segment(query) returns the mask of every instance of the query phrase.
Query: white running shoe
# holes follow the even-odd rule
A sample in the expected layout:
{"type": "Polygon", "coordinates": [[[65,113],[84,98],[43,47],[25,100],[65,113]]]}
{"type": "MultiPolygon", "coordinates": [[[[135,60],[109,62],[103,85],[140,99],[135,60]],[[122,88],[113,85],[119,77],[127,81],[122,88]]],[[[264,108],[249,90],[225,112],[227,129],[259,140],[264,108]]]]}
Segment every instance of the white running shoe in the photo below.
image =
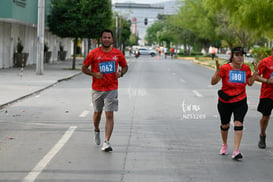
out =
{"type": "Polygon", "coordinates": [[[94,140],[96,145],[100,145],[101,144],[100,135],[100,131],[96,132],[98,131],[94,131],[94,140]]]}
{"type": "Polygon", "coordinates": [[[112,148],[109,142],[110,141],[105,141],[103,144],[102,148],[100,149],[103,151],[108,152],[112,151],[112,148]]]}

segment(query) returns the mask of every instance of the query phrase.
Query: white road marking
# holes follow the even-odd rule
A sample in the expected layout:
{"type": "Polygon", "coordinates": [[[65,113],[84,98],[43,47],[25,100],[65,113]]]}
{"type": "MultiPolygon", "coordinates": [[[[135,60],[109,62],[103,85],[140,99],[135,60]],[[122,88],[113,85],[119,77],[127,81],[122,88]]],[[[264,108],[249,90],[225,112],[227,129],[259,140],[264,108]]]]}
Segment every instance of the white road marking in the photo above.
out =
{"type": "Polygon", "coordinates": [[[202,97],[204,96],[197,91],[198,90],[193,90],[192,92],[198,97],[202,97]]]}
{"type": "Polygon", "coordinates": [[[79,117],[86,117],[90,112],[86,110],[84,110],[80,115],[79,117]]]}
{"type": "Polygon", "coordinates": [[[129,88],[127,89],[129,97],[132,98],[130,97],[141,96],[146,96],[147,94],[146,89],[142,88],[129,88]]]}
{"type": "Polygon", "coordinates": [[[47,165],[54,157],[62,148],[70,138],[74,132],[77,127],[78,126],[70,126],[63,136],[62,137],[55,145],[43,158],[32,170],[23,180],[23,182],[34,182],[39,175],[47,165]]]}
{"type": "Polygon", "coordinates": [[[147,92],[146,94],[146,89],[138,89],[138,92],[137,92],[139,96],[146,96],[147,92]]]}
{"type": "Polygon", "coordinates": [[[179,79],[180,82],[185,83],[187,82],[183,79],[179,79]]]}

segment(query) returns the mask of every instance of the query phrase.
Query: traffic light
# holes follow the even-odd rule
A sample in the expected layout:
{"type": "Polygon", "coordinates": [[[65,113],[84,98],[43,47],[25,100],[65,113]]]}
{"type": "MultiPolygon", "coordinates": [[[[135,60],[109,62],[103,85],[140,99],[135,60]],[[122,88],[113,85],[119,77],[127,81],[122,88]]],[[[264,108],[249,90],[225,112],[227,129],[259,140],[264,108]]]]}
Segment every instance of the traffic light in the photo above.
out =
{"type": "Polygon", "coordinates": [[[147,25],[148,23],[148,19],[146,17],[144,20],[144,25],[147,25]]]}

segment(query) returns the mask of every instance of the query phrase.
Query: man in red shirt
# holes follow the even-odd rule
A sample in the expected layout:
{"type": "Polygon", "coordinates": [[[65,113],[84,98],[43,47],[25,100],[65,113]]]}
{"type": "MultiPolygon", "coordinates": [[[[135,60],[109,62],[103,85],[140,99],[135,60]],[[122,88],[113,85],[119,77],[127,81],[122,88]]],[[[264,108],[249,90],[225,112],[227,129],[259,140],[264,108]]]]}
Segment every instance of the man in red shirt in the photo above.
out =
{"type": "Polygon", "coordinates": [[[173,59],[174,55],[174,48],[172,48],[170,49],[171,55],[171,59],[173,59]]]}
{"type": "MultiPolygon", "coordinates": [[[[262,59],[259,65],[259,73],[256,79],[258,81],[262,82],[262,84],[260,94],[260,99],[259,104],[257,110],[262,113],[262,117],[260,121],[260,140],[258,144],[258,147],[262,149],[266,148],[266,141],[265,143],[266,135],[266,128],[267,128],[273,106],[273,55],[270,56],[263,59],[262,59]]],[[[273,46],[272,48],[272,54],[273,52],[273,46]]]]}
{"type": "Polygon", "coordinates": [[[112,48],[113,40],[113,34],[111,30],[106,29],[102,31],[100,40],[101,42],[101,46],[91,51],[83,62],[82,72],[88,75],[92,76],[92,101],[94,109],[93,119],[95,132],[94,133],[94,139],[96,144],[100,146],[100,130],[99,126],[103,109],[105,110],[106,121],[105,128],[105,140],[102,147],[102,150],[107,152],[113,150],[109,142],[113,130],[114,124],[114,116],[113,111],[118,111],[118,78],[122,77],[126,73],[128,69],[127,63],[125,58],[121,51],[113,47],[112,48]],[[88,67],[91,66],[91,69],[88,67]]]}
{"type": "Polygon", "coordinates": [[[215,47],[213,47],[212,46],[211,51],[212,60],[214,60],[216,52],[215,47]]]}

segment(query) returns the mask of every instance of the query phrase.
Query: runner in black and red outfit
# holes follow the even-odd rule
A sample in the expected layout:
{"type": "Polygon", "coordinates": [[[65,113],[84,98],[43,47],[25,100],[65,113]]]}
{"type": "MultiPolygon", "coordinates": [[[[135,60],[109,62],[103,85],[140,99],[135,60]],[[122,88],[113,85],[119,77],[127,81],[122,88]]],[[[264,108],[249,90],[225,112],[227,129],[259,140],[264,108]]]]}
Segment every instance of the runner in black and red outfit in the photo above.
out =
{"type": "Polygon", "coordinates": [[[124,56],[121,51],[113,47],[112,48],[113,40],[113,34],[111,30],[106,29],[102,31],[100,40],[102,45],[99,47],[91,51],[83,62],[82,68],[82,72],[93,77],[92,86],[92,99],[94,111],[93,117],[94,123],[94,130],[95,128],[94,137],[95,142],[98,146],[101,143],[100,138],[100,130],[99,126],[102,112],[104,109],[106,118],[105,131],[105,140],[102,147],[102,151],[112,151],[112,148],[109,142],[113,130],[114,124],[114,116],[113,111],[118,111],[118,78],[122,77],[126,73],[128,69],[127,63],[124,56]],[[118,69],[120,65],[121,69],[118,69]],[[88,67],[91,66],[91,69],[88,67]]]}
{"type": "MultiPolygon", "coordinates": [[[[261,90],[260,95],[260,101],[257,110],[262,113],[262,117],[260,121],[260,140],[258,144],[258,147],[262,149],[266,148],[266,141],[265,143],[266,137],[266,128],[267,128],[273,106],[273,55],[270,56],[263,59],[262,59],[259,65],[259,73],[256,79],[258,81],[262,82],[261,90]]],[[[273,46],[272,48],[272,54],[273,52],[273,46]]]]}
{"type": "MultiPolygon", "coordinates": [[[[236,96],[230,100],[224,99],[224,97],[219,94],[218,107],[218,111],[220,115],[221,121],[221,127],[220,125],[222,139],[223,143],[220,152],[221,156],[227,154],[227,144],[228,132],[230,125],[231,116],[233,113],[234,119],[234,128],[235,132],[234,137],[234,150],[232,156],[233,159],[238,160],[244,156],[239,152],[239,148],[243,132],[243,121],[248,109],[247,100],[246,89],[245,91],[246,85],[252,86],[254,82],[258,72],[255,71],[252,77],[250,66],[243,64],[244,60],[243,56],[244,52],[242,47],[237,47],[232,49],[231,54],[230,62],[221,66],[221,68],[219,64],[217,59],[216,62],[216,71],[211,80],[211,84],[214,85],[218,83],[222,78],[222,91],[229,96],[236,96]]],[[[254,69],[258,71],[258,66],[254,63],[254,69]]]]}

